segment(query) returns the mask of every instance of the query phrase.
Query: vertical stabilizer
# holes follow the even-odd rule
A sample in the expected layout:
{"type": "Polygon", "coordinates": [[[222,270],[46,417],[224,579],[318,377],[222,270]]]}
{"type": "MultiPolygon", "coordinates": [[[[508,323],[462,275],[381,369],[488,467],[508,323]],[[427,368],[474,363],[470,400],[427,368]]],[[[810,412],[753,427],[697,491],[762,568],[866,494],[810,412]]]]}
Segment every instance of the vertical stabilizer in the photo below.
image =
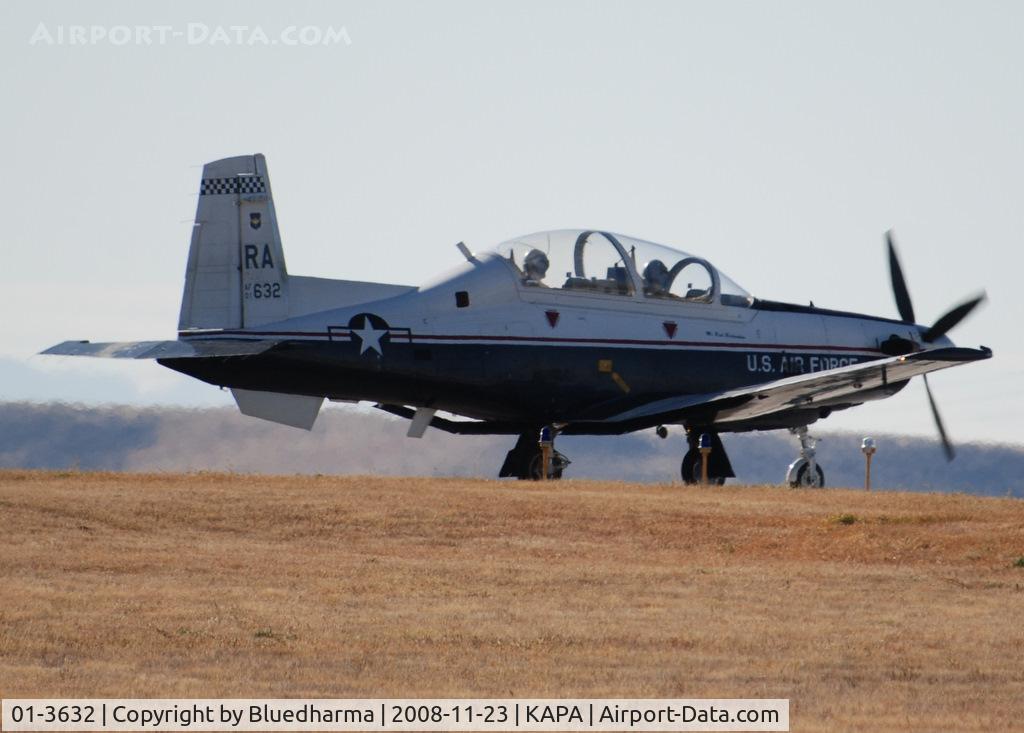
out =
{"type": "Polygon", "coordinates": [[[196,216],[188,260],[184,292],[178,330],[250,327],[285,319],[288,314],[288,279],[265,159],[263,155],[258,154],[223,159],[206,164],[203,169],[196,216]]]}

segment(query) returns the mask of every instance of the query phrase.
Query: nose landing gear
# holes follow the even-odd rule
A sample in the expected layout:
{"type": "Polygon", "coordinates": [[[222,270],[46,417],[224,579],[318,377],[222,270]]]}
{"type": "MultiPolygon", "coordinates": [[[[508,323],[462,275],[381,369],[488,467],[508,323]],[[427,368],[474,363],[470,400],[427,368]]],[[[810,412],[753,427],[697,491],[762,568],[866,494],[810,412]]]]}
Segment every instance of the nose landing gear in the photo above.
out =
{"type": "Polygon", "coordinates": [[[816,447],[817,439],[810,435],[807,426],[797,428],[791,428],[790,432],[799,438],[801,446],[800,456],[788,466],[786,480],[790,487],[823,488],[825,484],[825,478],[823,470],[816,460],[816,447]]]}

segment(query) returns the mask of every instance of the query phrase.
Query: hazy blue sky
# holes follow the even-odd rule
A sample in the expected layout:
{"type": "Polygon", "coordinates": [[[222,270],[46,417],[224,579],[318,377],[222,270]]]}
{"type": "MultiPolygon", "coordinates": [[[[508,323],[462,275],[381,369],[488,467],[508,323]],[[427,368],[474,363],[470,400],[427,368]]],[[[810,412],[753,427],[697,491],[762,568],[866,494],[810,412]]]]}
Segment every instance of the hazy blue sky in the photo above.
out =
{"type": "MultiPolygon", "coordinates": [[[[414,284],[459,261],[455,241],[481,249],[517,234],[552,228],[599,226],[703,254],[755,295],[895,316],[882,243],[883,231],[895,226],[919,320],[929,322],[976,288],[987,287],[991,302],[951,335],[958,343],[993,347],[994,360],[934,375],[933,384],[954,439],[1024,441],[1019,434],[1023,307],[1019,290],[1024,222],[1024,3],[856,2],[510,3],[101,3],[7,2],[0,6],[3,256],[0,283],[6,302],[0,346],[0,398],[222,405],[230,396],[150,364],[30,357],[34,352],[67,338],[102,340],[173,338],[200,169],[205,160],[258,151],[267,155],[289,268],[294,273],[414,284]],[[42,23],[51,35],[71,25],[204,27],[257,26],[273,40],[291,26],[344,29],[350,42],[321,46],[169,42],[144,45],[30,43],[42,23]]],[[[917,382],[893,400],[835,415],[822,427],[932,434],[925,394],[917,382]]]]}

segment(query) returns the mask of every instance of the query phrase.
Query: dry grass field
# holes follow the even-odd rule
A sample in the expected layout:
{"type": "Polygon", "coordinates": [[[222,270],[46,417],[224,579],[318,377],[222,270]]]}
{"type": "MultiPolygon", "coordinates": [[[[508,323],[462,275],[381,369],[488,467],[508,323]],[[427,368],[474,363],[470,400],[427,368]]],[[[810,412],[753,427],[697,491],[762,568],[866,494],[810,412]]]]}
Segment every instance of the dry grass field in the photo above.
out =
{"type": "Polygon", "coordinates": [[[543,485],[515,482],[357,477],[263,477],[240,475],[125,475],[4,471],[0,473],[0,582],[0,692],[3,696],[214,697],[512,697],[790,697],[793,730],[1024,730],[1024,566],[1024,503],[1018,500],[766,487],[693,488],[568,481],[543,485]]]}

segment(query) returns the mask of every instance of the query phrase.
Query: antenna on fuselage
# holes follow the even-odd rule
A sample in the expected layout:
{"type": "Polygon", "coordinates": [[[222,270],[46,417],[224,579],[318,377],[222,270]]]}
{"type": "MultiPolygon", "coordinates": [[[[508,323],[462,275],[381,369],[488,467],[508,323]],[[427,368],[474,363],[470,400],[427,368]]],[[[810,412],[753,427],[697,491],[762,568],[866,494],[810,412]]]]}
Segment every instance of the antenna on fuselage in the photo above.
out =
{"type": "Polygon", "coordinates": [[[479,264],[479,260],[476,258],[463,241],[461,241],[456,244],[457,248],[469,262],[475,264],[479,264]]]}

